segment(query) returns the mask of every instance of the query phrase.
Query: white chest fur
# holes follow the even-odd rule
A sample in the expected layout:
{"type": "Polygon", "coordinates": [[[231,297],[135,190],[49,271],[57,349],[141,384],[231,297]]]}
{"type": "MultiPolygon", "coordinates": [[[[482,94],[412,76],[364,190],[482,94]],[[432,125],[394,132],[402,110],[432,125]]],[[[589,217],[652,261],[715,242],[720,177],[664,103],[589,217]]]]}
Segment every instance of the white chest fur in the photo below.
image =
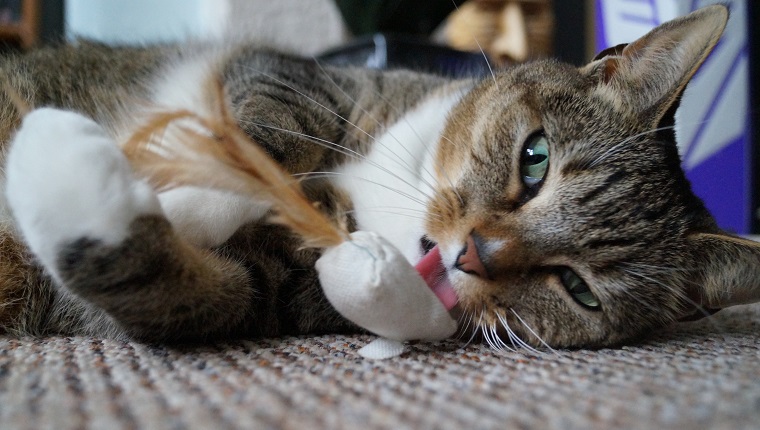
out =
{"type": "Polygon", "coordinates": [[[374,142],[372,149],[366,157],[338,168],[335,183],[349,193],[354,205],[354,214],[360,230],[375,231],[395,245],[412,264],[416,263],[421,256],[419,239],[424,233],[424,220],[427,204],[433,191],[435,166],[435,155],[448,114],[461,97],[457,94],[448,94],[430,98],[408,113],[392,126],[374,142]]]}

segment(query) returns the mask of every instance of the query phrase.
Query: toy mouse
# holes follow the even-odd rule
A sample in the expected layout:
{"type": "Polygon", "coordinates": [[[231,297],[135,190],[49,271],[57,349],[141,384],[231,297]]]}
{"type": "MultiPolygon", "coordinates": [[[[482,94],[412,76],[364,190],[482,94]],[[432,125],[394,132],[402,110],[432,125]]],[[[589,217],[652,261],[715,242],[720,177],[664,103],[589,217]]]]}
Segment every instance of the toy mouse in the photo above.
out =
{"type": "Polygon", "coordinates": [[[447,338],[457,331],[457,323],[448,313],[456,303],[456,295],[441,270],[436,269],[440,267],[440,255],[436,247],[414,268],[400,252],[386,240],[373,232],[358,231],[350,234],[350,240],[326,249],[316,265],[323,290],[331,304],[346,318],[369,331],[382,337],[361,349],[358,354],[368,358],[383,359],[400,354],[404,349],[403,340],[437,340],[447,338]]]}

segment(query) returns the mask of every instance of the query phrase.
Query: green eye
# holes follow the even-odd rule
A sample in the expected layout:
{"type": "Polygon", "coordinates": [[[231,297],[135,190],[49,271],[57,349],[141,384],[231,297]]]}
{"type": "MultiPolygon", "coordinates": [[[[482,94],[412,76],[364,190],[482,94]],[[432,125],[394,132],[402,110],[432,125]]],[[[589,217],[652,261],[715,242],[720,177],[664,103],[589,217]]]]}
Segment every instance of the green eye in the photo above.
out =
{"type": "Polygon", "coordinates": [[[582,279],[570,269],[565,268],[561,270],[560,277],[563,284],[569,293],[577,302],[586,307],[593,310],[598,310],[601,306],[599,301],[582,279]]]}
{"type": "Polygon", "coordinates": [[[537,133],[528,138],[525,147],[521,162],[521,173],[524,184],[528,187],[533,187],[540,183],[544,178],[548,169],[549,161],[549,143],[545,136],[541,133],[537,133]]]}

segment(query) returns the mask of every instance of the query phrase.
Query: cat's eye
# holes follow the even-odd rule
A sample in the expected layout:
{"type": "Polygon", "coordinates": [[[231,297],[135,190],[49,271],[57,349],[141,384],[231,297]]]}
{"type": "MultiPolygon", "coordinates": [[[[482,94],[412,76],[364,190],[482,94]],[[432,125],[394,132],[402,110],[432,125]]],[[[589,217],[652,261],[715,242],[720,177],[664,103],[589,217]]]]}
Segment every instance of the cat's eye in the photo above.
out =
{"type": "Polygon", "coordinates": [[[574,272],[568,268],[562,268],[560,271],[560,278],[565,288],[575,301],[587,308],[594,310],[600,309],[601,305],[599,301],[583,280],[574,272]]]}
{"type": "Polygon", "coordinates": [[[549,143],[543,133],[539,132],[534,134],[529,137],[525,144],[521,160],[521,173],[523,182],[528,188],[532,188],[538,185],[543,181],[549,166],[549,143]]]}

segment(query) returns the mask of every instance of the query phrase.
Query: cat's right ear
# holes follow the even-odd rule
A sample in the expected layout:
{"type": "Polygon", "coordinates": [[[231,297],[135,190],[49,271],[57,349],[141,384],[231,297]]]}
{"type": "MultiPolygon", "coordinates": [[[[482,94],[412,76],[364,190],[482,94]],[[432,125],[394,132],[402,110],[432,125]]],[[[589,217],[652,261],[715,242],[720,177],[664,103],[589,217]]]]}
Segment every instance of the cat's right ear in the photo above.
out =
{"type": "Polygon", "coordinates": [[[703,316],[723,308],[741,304],[760,302],[760,243],[720,233],[696,233],[687,237],[687,246],[691,251],[694,263],[688,274],[686,294],[691,302],[683,314],[684,320],[693,315],[703,316]]]}
{"type": "Polygon", "coordinates": [[[629,107],[634,113],[646,115],[656,125],[678,100],[685,86],[717,43],[726,25],[728,18],[728,9],[721,5],[712,5],[698,10],[688,15],[660,25],[641,38],[627,45],[620,45],[604,51],[592,62],[581,70],[599,79],[597,92],[620,107],[629,107]]]}

